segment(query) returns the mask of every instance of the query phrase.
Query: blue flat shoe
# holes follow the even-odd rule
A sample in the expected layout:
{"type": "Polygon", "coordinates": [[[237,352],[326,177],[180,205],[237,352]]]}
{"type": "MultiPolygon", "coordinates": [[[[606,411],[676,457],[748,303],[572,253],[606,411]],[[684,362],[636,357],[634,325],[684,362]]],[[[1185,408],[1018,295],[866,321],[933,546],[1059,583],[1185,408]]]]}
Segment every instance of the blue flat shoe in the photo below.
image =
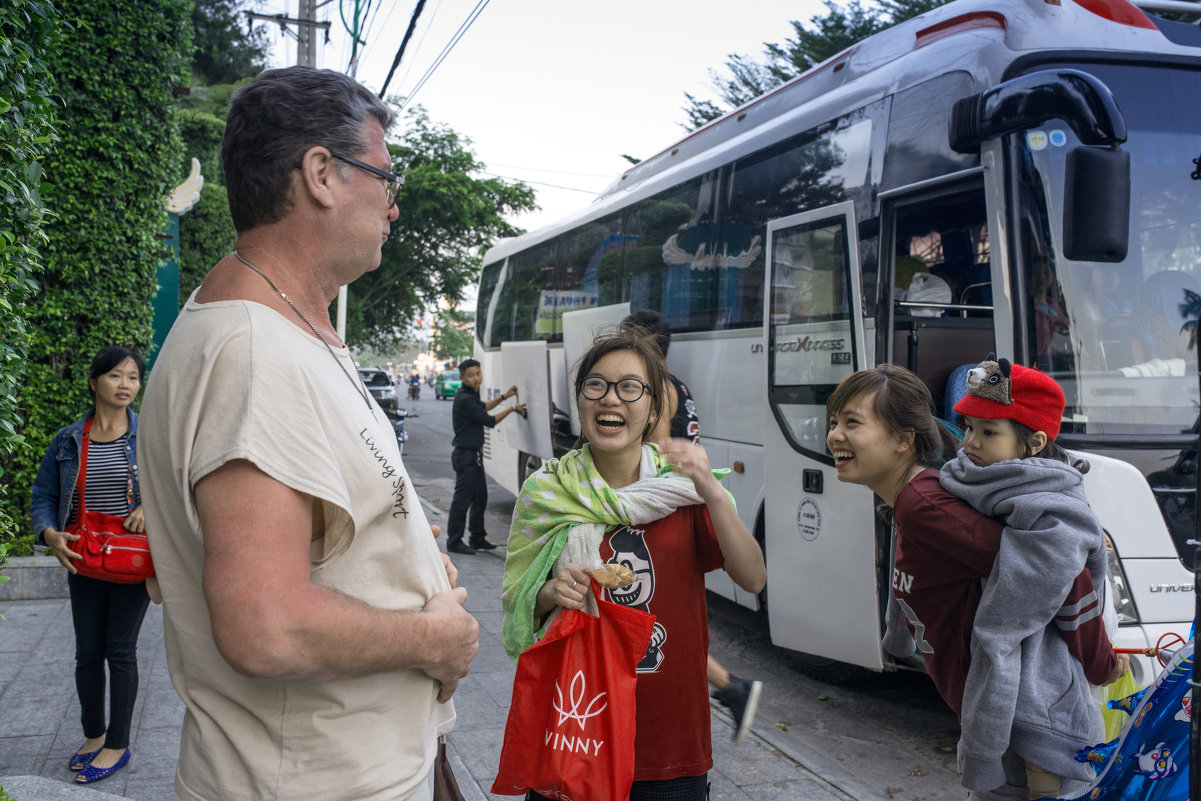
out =
{"type": "Polygon", "coordinates": [[[84,753],[77,753],[72,756],[69,763],[69,770],[79,772],[88,766],[101,749],[96,749],[95,751],[84,753]]]}
{"type": "Polygon", "coordinates": [[[89,763],[76,777],[77,782],[83,784],[93,783],[107,778],[117,771],[125,766],[129,762],[131,754],[129,749],[126,748],[116,763],[110,767],[104,768],[98,768],[89,763]]]}

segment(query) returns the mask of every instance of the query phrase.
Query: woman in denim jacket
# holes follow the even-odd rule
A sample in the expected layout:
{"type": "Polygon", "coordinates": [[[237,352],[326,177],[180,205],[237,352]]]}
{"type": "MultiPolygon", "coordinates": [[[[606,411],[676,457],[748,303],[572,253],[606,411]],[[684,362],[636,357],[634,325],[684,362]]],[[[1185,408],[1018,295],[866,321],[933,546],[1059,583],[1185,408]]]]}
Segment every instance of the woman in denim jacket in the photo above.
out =
{"type": "Polygon", "coordinates": [[[67,570],[76,643],[76,683],[85,742],[69,761],[69,769],[80,772],[76,781],[87,784],[107,777],[128,763],[130,726],[138,682],[136,642],[149,601],[147,583],[119,584],[79,575],[73,562],[81,557],[73,548],[79,536],[66,531],[77,513],[76,480],[80,466],[84,424],[92,419],[86,488],[88,510],[124,517],[126,530],[143,533],[144,526],[136,461],[137,416],[129,407],[140,390],[145,370],[143,359],[131,349],[114,345],[101,351],[92,362],[88,381],[95,405],[85,416],[58,432],[45,453],[32,489],[31,517],[38,542],[47,546],[67,570]],[[105,661],[109,672],[109,721],[105,721],[105,661]]]}

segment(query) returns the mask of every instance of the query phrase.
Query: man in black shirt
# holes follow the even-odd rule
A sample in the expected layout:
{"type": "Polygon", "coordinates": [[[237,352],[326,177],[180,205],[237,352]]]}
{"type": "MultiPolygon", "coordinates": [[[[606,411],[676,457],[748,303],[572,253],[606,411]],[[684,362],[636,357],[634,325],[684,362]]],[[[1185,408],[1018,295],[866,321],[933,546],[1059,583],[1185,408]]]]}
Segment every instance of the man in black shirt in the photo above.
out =
{"type": "Polygon", "coordinates": [[[449,513],[447,550],[452,553],[475,554],[477,550],[489,550],[497,547],[486,539],[484,516],[487,500],[486,478],[482,462],[483,427],[492,428],[514,410],[525,417],[525,404],[516,404],[494,415],[488,413],[502,401],[517,394],[515,384],[491,401],[483,402],[478,391],[482,384],[482,371],[479,361],[467,358],[458,365],[462,384],[453,401],[452,420],[454,430],[452,464],[456,475],[454,493],[449,513]],[[465,527],[470,530],[470,546],[462,542],[465,527]]]}

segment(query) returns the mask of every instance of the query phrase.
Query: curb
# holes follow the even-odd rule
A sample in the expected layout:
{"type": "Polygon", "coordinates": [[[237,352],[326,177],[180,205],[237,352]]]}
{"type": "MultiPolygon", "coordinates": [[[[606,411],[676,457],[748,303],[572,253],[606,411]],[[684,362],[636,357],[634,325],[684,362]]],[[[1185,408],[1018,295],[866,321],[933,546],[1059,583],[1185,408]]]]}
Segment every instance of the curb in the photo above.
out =
{"type": "Polygon", "coordinates": [[[18,776],[0,777],[0,788],[16,801],[92,801],[128,801],[124,798],[76,784],[70,784],[41,777],[24,775],[18,776]]]}
{"type": "Polygon", "coordinates": [[[26,557],[10,557],[3,571],[3,575],[8,576],[10,581],[0,584],[0,602],[28,600],[60,599],[69,597],[67,582],[67,572],[54,556],[30,556],[26,557]]]}

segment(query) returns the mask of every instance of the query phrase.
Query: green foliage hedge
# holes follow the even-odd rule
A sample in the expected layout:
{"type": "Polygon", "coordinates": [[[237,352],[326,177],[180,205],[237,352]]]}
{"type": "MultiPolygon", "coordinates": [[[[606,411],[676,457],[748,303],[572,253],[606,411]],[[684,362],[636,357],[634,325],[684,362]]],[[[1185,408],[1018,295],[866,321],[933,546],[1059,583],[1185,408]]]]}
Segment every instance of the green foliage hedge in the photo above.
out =
{"type": "MultiPolygon", "coordinates": [[[[214,264],[233,250],[236,244],[236,235],[229,210],[220,157],[220,145],[225,127],[225,106],[219,109],[220,114],[197,110],[184,111],[181,117],[181,131],[188,156],[200,160],[204,184],[200,198],[194,207],[180,218],[180,285],[181,303],[200,284],[214,264]]],[[[223,104],[229,103],[227,92],[223,104]]]]}
{"type": "MultiPolygon", "coordinates": [[[[4,478],[8,494],[3,500],[4,513],[28,525],[29,490],[41,456],[57,429],[80,417],[91,404],[86,378],[92,356],[105,345],[123,343],[147,352],[151,342],[156,268],[168,251],[159,238],[168,224],[163,199],[186,175],[173,87],[188,85],[191,36],[191,0],[74,0],[68,8],[78,32],[61,46],[47,51],[45,57],[62,98],[61,141],[44,169],[50,187],[43,196],[57,219],[48,227],[40,292],[28,307],[28,365],[18,396],[27,448],[15,452],[4,478]]],[[[18,554],[29,545],[31,533],[17,542],[18,554]]]]}
{"type": "MultiPolygon", "coordinates": [[[[51,4],[40,0],[18,0],[0,5],[0,200],[0,322],[0,476],[6,475],[13,458],[27,447],[22,434],[23,419],[18,406],[18,390],[28,353],[26,306],[37,289],[37,278],[43,267],[39,250],[46,242],[44,227],[50,214],[44,201],[43,161],[57,139],[55,98],[51,73],[41,54],[59,49],[65,34],[51,4]]],[[[24,516],[5,500],[8,482],[0,483],[0,540],[18,533],[24,516]]]]}

